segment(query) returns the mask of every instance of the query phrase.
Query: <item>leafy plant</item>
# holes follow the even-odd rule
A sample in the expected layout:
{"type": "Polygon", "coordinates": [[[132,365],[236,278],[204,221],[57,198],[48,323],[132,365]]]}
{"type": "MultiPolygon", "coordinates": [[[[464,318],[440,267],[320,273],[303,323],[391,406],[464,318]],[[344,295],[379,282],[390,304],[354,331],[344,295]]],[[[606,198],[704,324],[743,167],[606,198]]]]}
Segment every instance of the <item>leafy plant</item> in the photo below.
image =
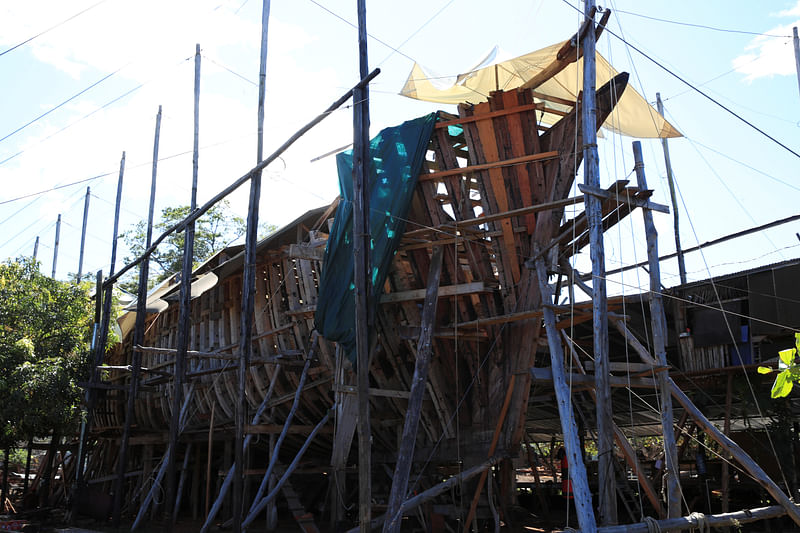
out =
{"type": "MultiPolygon", "coordinates": [[[[771,394],[771,398],[779,398],[787,396],[791,392],[795,381],[800,381],[800,365],[796,362],[798,354],[800,354],[800,333],[795,333],[795,347],[788,349],[779,352],[779,372],[772,387],[771,394]]],[[[759,366],[757,371],[761,374],[767,374],[772,373],[774,369],[767,367],[759,366]]]]}

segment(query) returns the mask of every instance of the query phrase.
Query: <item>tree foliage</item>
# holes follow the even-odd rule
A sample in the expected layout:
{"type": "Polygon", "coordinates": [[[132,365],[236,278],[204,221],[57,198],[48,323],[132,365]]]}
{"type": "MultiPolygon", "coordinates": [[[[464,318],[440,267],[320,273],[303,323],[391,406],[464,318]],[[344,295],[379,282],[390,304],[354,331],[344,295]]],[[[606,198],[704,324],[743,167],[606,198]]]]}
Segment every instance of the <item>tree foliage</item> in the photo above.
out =
{"type": "Polygon", "coordinates": [[[37,262],[30,258],[0,263],[0,399],[0,445],[8,446],[18,439],[46,435],[55,430],[64,434],[79,420],[78,408],[81,392],[76,382],[86,378],[92,305],[88,293],[89,284],[79,285],[55,280],[40,273],[37,262]]]}
{"type": "MultiPolygon", "coordinates": [[[[217,204],[196,221],[195,228],[193,266],[197,265],[245,233],[246,223],[243,218],[232,215],[227,200],[217,204]]],[[[185,231],[171,233],[151,256],[149,282],[150,288],[171,275],[181,270],[185,237],[185,231]]],[[[121,235],[132,254],[124,259],[126,263],[133,260],[145,251],[147,223],[143,220],[137,223],[121,235]]],[[[162,208],[159,222],[154,224],[153,235],[157,236],[184,219],[190,212],[190,206],[179,206],[162,208]]],[[[138,283],[138,270],[121,287],[135,294],[138,283]]]]}
{"type": "MultiPolygon", "coordinates": [[[[780,351],[779,354],[779,372],[772,387],[771,394],[771,398],[779,398],[787,396],[793,388],[793,383],[800,380],[800,364],[797,363],[797,356],[800,355],[800,333],[795,333],[795,347],[780,351]]],[[[767,374],[773,372],[773,368],[759,366],[757,371],[761,374],[767,374]]]]}
{"type": "MultiPolygon", "coordinates": [[[[199,218],[195,224],[193,267],[197,267],[202,262],[232,243],[245,234],[246,222],[243,218],[232,214],[229,202],[225,200],[215,205],[199,218]]],[[[182,267],[185,231],[171,233],[151,255],[150,270],[148,284],[151,288],[173,274],[181,271],[182,267]]],[[[121,235],[132,254],[124,259],[126,263],[133,260],[145,251],[147,222],[142,220],[121,235]]],[[[154,236],[159,235],[185,218],[190,212],[189,206],[165,207],[161,213],[159,222],[154,225],[154,236]]],[[[138,268],[120,286],[129,292],[136,293],[138,285],[138,268]]],[[[263,223],[259,225],[259,239],[277,229],[273,225],[263,223]]]]}

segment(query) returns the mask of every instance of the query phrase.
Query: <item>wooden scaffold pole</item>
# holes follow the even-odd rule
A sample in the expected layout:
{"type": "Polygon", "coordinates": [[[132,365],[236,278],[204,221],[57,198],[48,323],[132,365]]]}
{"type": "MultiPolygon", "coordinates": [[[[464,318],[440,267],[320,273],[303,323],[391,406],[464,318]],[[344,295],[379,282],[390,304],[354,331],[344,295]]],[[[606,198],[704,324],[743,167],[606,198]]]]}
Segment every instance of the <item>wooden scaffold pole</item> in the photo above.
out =
{"type": "Polygon", "coordinates": [[[76,284],[80,284],[83,271],[83,263],[85,247],[85,241],[87,229],[88,214],[91,190],[90,192],[90,187],[87,187],[84,206],[82,225],[80,246],[78,267],[76,279],[76,284]]]}
{"type": "MultiPolygon", "coordinates": [[[[178,441],[180,433],[180,418],[179,407],[182,403],[185,374],[185,364],[189,341],[191,314],[191,279],[193,268],[195,222],[186,224],[182,268],[180,280],[179,301],[180,303],[178,325],[172,396],[172,409],[168,445],[171,452],[168,457],[166,480],[166,501],[165,510],[171,524],[175,522],[176,516],[170,516],[176,493],[176,460],[178,441]]],[[[199,115],[200,69],[201,60],[200,45],[196,43],[194,90],[194,143],[192,167],[192,181],[190,213],[197,209],[197,192],[199,149],[199,115]]]]}
{"type": "MultiPolygon", "coordinates": [[[[585,208],[589,228],[592,269],[593,309],[593,329],[597,404],[596,404],[598,444],[599,525],[612,525],[617,523],[616,488],[614,461],[614,443],[612,411],[609,380],[607,304],[601,198],[587,192],[585,208]]],[[[584,184],[593,189],[599,189],[599,164],[596,131],[596,70],[594,14],[596,10],[595,0],[586,0],[585,11],[590,27],[583,40],[583,92],[582,117],[584,184]]]]}
{"type": "MultiPolygon", "coordinates": [[[[233,532],[238,533],[241,529],[241,523],[244,510],[243,504],[244,472],[247,456],[244,450],[244,428],[247,416],[246,379],[249,368],[252,346],[252,337],[255,289],[255,279],[257,259],[256,253],[261,187],[261,171],[256,171],[250,181],[250,191],[246,231],[242,283],[242,293],[239,347],[239,366],[237,370],[237,396],[235,416],[234,475],[232,499],[233,503],[233,532]]],[[[257,151],[256,164],[262,163],[263,155],[263,138],[268,26],[270,7],[270,0],[264,0],[262,6],[262,23],[257,120],[257,151]]]]}
{"type": "Polygon", "coordinates": [[[433,344],[433,335],[441,274],[443,246],[434,246],[428,275],[427,288],[423,308],[420,336],[417,345],[417,353],[409,400],[389,498],[386,512],[387,518],[383,528],[384,533],[396,533],[400,531],[402,515],[399,514],[399,509],[406,497],[407,486],[413,459],[422,404],[427,382],[428,372],[433,344]]]}
{"type": "MultiPolygon", "coordinates": [[[[103,360],[110,322],[113,287],[113,283],[103,284],[104,290],[100,292],[102,277],[102,273],[98,271],[98,290],[96,294],[96,324],[93,336],[93,362],[89,386],[86,396],[87,402],[87,410],[86,421],[82,425],[81,435],[77,465],[77,483],[79,488],[83,481],[84,467],[86,452],[86,445],[91,426],[97,395],[96,387],[99,380],[99,367],[103,360]],[[102,308],[100,308],[101,292],[102,292],[102,308]],[[97,327],[99,315],[99,327],[97,327]]],[[[115,209],[109,276],[114,276],[116,259],[119,222],[126,155],[123,151],[120,163],[115,209]]]]}
{"type": "Polygon", "coordinates": [[[550,353],[553,381],[553,385],[555,390],[565,449],[569,466],[569,473],[572,483],[575,506],[581,530],[587,533],[594,533],[597,529],[592,502],[592,496],[589,486],[572,407],[571,395],[566,378],[563,349],[556,325],[555,314],[552,308],[553,291],[547,282],[548,278],[544,260],[540,257],[534,262],[541,294],[542,308],[550,353]]]}
{"type": "MultiPolygon", "coordinates": [[[[648,293],[651,315],[651,324],[657,365],[667,367],[666,350],[666,342],[667,328],[661,291],[660,270],[658,255],[658,237],[651,210],[643,206],[642,211],[644,220],[649,264],[650,288],[648,293]]],[[[681,517],[681,492],[679,482],[680,468],[679,470],[677,449],[673,427],[673,413],[667,369],[656,374],[660,395],[660,411],[664,441],[666,488],[668,518],[681,517]]],[[[640,141],[633,141],[633,149],[637,182],[639,190],[647,190],[647,185],[640,141]]]]}
{"type": "MultiPolygon", "coordinates": [[[[353,197],[354,269],[356,328],[358,406],[359,500],[359,522],[362,533],[368,533],[371,520],[371,433],[369,415],[369,299],[370,288],[369,265],[370,236],[369,223],[369,105],[368,86],[364,85],[354,91],[353,197]]],[[[366,15],[366,0],[357,0],[359,71],[363,80],[368,74],[366,15]]]]}
{"type": "Polygon", "coordinates": [[[61,215],[59,212],[57,219],[55,230],[55,234],[54,247],[52,267],[51,277],[55,279],[59,247],[60,236],[61,222],[61,215]]]}
{"type": "MultiPolygon", "coordinates": [[[[131,372],[125,418],[117,468],[117,478],[114,489],[114,504],[112,522],[115,527],[119,527],[124,489],[125,470],[127,466],[127,455],[136,397],[138,391],[141,367],[141,351],[137,348],[143,342],[146,313],[146,306],[149,271],[149,257],[143,260],[140,265],[137,293],[135,323],[134,327],[131,372]]],[[[156,118],[150,194],[145,248],[149,248],[152,240],[158,157],[162,110],[160,105],[156,118]]]]}

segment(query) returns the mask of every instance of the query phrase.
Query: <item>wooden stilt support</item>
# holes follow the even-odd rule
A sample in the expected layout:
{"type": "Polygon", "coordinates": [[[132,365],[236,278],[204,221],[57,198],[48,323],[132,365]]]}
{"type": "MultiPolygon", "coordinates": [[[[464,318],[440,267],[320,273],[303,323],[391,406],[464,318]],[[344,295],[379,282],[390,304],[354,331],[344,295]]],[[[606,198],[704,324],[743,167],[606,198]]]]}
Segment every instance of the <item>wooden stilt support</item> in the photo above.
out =
{"type": "MultiPolygon", "coordinates": [[[[650,209],[642,208],[646,235],[649,264],[650,286],[648,293],[654,346],[658,365],[667,366],[666,353],[666,339],[667,331],[665,314],[661,294],[660,269],[658,254],[658,236],[650,209]]],[[[679,482],[680,471],[677,456],[677,450],[673,427],[674,422],[671,397],[668,382],[668,370],[655,375],[659,385],[662,429],[664,442],[665,460],[666,490],[668,518],[681,517],[681,492],[679,482]]],[[[640,190],[646,190],[647,186],[640,142],[635,140],[633,147],[637,183],[640,190]]]]}
{"type": "Polygon", "coordinates": [[[278,456],[283,442],[284,441],[300,403],[300,398],[306,379],[311,360],[318,345],[319,341],[319,334],[315,330],[312,334],[312,344],[310,349],[302,372],[299,381],[292,406],[287,416],[282,430],[277,440],[268,465],[267,469],[254,498],[248,514],[252,513],[254,508],[262,498],[266,489],[271,475],[278,460],[278,456]]]}
{"type": "MultiPolygon", "coordinates": [[[[161,488],[161,483],[166,473],[170,458],[174,453],[174,448],[168,447],[162,459],[161,464],[151,487],[141,505],[135,520],[131,528],[131,532],[135,531],[142,521],[156,494],[161,488]]],[[[180,411],[180,429],[182,430],[187,421],[188,407],[190,405],[194,390],[194,384],[192,384],[188,392],[185,396],[183,405],[180,411]]]]}
{"type": "MultiPolygon", "coordinates": [[[[621,429],[614,423],[613,428],[615,437],[615,441],[620,448],[627,462],[634,472],[649,501],[660,517],[665,518],[666,514],[658,494],[643,469],[636,456],[635,452],[621,429]]],[[[563,329],[561,333],[570,349],[574,365],[580,374],[586,373],[575,349],[574,343],[563,329]]],[[[594,391],[590,388],[589,392],[593,400],[596,398],[594,391]]]]}
{"type": "Polygon", "coordinates": [[[258,515],[277,494],[297,467],[305,452],[312,441],[322,427],[327,423],[330,418],[330,413],[329,411],[311,432],[293,460],[287,468],[285,472],[272,491],[258,502],[242,523],[243,528],[248,527],[258,515]]]}
{"type": "Polygon", "coordinates": [[[383,533],[396,533],[400,531],[401,518],[398,514],[399,507],[405,499],[408,481],[413,459],[417,433],[423,399],[427,383],[429,365],[433,346],[433,334],[438,298],[438,290],[441,274],[443,247],[438,245],[433,250],[428,276],[427,288],[421,322],[422,327],[417,345],[417,354],[408,407],[406,413],[399,451],[386,513],[391,518],[384,523],[383,533]]]}
{"type": "MultiPolygon", "coordinates": [[[[210,510],[206,514],[206,519],[199,533],[206,533],[217,514],[221,508],[233,480],[234,472],[234,468],[232,465],[228,471],[215,501],[210,510]]],[[[270,399],[274,390],[281,367],[278,365],[275,369],[268,391],[252,419],[252,424],[257,424],[269,404],[270,399]]],[[[248,448],[253,436],[252,434],[245,437],[243,446],[244,451],[248,448]]]]}
{"type": "Polygon", "coordinates": [[[561,341],[555,322],[555,315],[552,309],[547,304],[552,303],[552,291],[547,282],[547,272],[543,259],[539,258],[535,263],[541,294],[544,319],[547,335],[555,389],[564,443],[570,468],[569,472],[573,487],[574,500],[581,530],[587,533],[594,533],[597,528],[593,510],[592,497],[588,482],[573,412],[569,389],[566,381],[563,363],[564,358],[561,341]]]}
{"type": "MultiPolygon", "coordinates": [[[[489,458],[494,454],[509,407],[515,384],[516,375],[512,373],[504,401],[488,452],[489,458]]],[[[480,475],[476,489],[472,499],[464,526],[463,532],[468,533],[475,515],[481,492],[488,476],[489,469],[485,469],[480,475]]]]}
{"type": "Polygon", "coordinates": [[[177,491],[173,513],[173,517],[177,517],[179,511],[186,480],[188,476],[188,468],[190,457],[192,451],[193,443],[189,442],[186,448],[178,484],[177,491]]]}
{"type": "MultiPolygon", "coordinates": [[[[505,455],[498,455],[480,464],[470,468],[432,487],[405,501],[401,506],[399,512],[404,516],[422,504],[476,476],[484,472],[506,457],[505,455]]],[[[386,519],[386,515],[384,514],[371,521],[370,529],[374,529],[380,527],[386,519]]],[[[361,527],[357,527],[347,531],[347,533],[358,533],[361,527]]]]}

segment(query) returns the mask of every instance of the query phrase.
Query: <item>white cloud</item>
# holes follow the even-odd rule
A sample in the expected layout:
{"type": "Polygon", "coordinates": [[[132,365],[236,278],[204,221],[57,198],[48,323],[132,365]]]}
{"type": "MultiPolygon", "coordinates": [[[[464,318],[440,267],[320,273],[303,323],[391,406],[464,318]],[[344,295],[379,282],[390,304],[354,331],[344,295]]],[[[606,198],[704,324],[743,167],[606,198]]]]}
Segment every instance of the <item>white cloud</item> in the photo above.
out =
{"type": "MultiPolygon", "coordinates": [[[[772,37],[772,35],[781,35],[792,36],[792,26],[800,25],[800,19],[793,22],[777,26],[766,31],[764,35],[756,36],[746,47],[744,53],[733,59],[732,65],[736,71],[746,75],[745,80],[751,82],[759,78],[776,76],[793,75],[796,71],[794,54],[791,37],[785,38],[772,37]]],[[[774,16],[781,17],[800,17],[800,1],[792,8],[779,12],[774,16]]]]}

